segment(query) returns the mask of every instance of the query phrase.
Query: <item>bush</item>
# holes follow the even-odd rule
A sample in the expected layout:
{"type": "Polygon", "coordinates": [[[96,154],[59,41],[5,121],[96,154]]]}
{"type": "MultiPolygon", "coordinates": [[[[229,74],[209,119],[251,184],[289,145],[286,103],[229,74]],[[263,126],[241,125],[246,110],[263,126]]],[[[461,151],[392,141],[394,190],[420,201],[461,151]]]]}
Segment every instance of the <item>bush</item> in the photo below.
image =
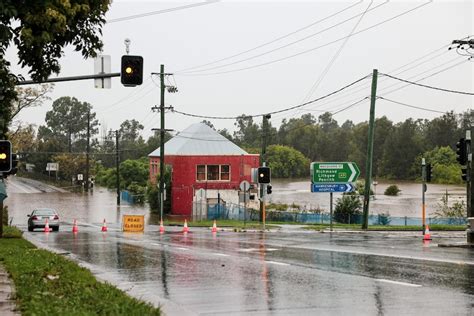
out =
{"type": "Polygon", "coordinates": [[[354,222],[354,219],[362,214],[361,210],[362,204],[358,195],[350,195],[344,194],[342,197],[337,199],[335,208],[334,217],[334,221],[341,223],[347,223],[354,222]]]}
{"type": "Polygon", "coordinates": [[[387,225],[391,222],[391,218],[389,213],[388,212],[386,213],[382,213],[378,214],[378,224],[386,226],[387,225]]]}
{"type": "Polygon", "coordinates": [[[4,206],[3,209],[3,218],[2,222],[4,226],[8,226],[9,224],[8,207],[9,206],[4,206]]]}
{"type": "Polygon", "coordinates": [[[389,186],[388,186],[384,193],[385,195],[392,196],[397,196],[401,191],[398,187],[397,185],[391,185],[389,186]]]}

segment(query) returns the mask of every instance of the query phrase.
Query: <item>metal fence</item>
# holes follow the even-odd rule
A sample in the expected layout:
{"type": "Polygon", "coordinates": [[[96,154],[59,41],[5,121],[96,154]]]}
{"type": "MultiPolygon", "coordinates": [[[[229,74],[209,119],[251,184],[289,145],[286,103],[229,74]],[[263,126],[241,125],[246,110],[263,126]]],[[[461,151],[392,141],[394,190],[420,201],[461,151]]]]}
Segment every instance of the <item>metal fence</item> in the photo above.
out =
{"type": "MultiPolygon", "coordinates": [[[[207,205],[207,209],[201,211],[201,215],[194,219],[228,219],[254,221],[259,220],[259,211],[252,209],[246,209],[242,206],[237,204],[231,204],[219,205],[207,205]]],[[[292,222],[312,224],[329,224],[331,219],[329,213],[290,212],[286,211],[267,210],[266,215],[266,221],[287,222],[292,222]]],[[[369,215],[369,225],[411,226],[422,226],[422,219],[417,217],[394,217],[384,214],[369,215]]],[[[437,224],[450,225],[463,225],[467,224],[467,218],[440,218],[428,217],[425,222],[429,225],[437,224]]],[[[362,215],[355,215],[347,218],[347,222],[353,224],[362,224],[363,219],[362,215]]],[[[332,221],[336,222],[335,217],[332,221]]],[[[200,206],[195,205],[197,209],[200,206]]]]}

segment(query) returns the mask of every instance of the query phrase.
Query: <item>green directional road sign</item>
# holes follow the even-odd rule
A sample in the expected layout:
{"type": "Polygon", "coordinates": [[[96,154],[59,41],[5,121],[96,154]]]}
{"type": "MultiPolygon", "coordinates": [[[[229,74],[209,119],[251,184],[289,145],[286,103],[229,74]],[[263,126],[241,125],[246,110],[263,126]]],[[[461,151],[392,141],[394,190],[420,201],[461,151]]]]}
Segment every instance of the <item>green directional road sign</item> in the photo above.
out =
{"type": "Polygon", "coordinates": [[[311,167],[312,183],[344,183],[355,182],[360,174],[360,171],[357,165],[353,162],[311,162],[311,167]]]}

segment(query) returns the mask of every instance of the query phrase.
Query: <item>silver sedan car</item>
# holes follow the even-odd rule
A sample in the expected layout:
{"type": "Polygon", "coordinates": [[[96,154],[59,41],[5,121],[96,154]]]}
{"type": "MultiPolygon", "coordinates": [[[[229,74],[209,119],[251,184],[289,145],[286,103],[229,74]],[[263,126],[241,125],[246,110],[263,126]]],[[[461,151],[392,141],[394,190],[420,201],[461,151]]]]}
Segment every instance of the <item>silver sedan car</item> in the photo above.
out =
{"type": "Polygon", "coordinates": [[[59,216],[57,212],[53,209],[45,208],[39,208],[34,210],[33,210],[31,214],[27,215],[29,217],[28,222],[28,231],[32,231],[36,228],[44,228],[46,224],[46,219],[48,220],[48,224],[50,228],[54,231],[59,231],[59,216]]]}

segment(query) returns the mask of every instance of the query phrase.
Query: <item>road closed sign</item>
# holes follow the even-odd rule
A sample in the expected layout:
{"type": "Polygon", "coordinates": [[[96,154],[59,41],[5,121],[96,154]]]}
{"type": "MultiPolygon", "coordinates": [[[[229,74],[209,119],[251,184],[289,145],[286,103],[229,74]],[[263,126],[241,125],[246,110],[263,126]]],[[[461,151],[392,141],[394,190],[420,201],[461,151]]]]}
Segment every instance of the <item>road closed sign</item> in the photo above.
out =
{"type": "Polygon", "coordinates": [[[123,215],[123,231],[126,232],[143,232],[144,230],[144,215],[123,215]]]}

